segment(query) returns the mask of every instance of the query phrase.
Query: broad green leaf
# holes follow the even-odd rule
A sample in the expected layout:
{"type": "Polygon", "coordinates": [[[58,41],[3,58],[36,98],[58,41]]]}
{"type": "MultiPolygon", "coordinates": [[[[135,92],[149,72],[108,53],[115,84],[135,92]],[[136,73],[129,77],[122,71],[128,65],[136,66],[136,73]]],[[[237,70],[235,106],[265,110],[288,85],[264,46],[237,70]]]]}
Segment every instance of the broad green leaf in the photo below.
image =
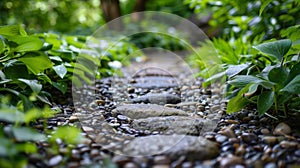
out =
{"type": "Polygon", "coordinates": [[[17,52],[36,51],[42,48],[43,47],[43,43],[38,37],[30,36],[25,37],[15,36],[6,36],[6,38],[10,41],[12,41],[18,44],[18,46],[14,48],[14,51],[17,52]]]}
{"type": "Polygon", "coordinates": [[[20,81],[28,85],[32,90],[33,91],[37,93],[39,93],[41,91],[42,87],[42,85],[37,83],[39,82],[36,80],[21,79],[18,79],[18,81],[20,81]]]}
{"type": "Polygon", "coordinates": [[[25,123],[28,124],[33,121],[34,121],[39,118],[40,118],[41,114],[41,111],[39,109],[35,108],[28,110],[25,114],[25,123]]]}
{"type": "Polygon", "coordinates": [[[14,61],[11,61],[6,64],[5,65],[3,69],[3,73],[5,74],[6,79],[10,79],[25,78],[29,78],[28,70],[25,64],[19,61],[12,60],[14,61]]]}
{"type": "Polygon", "coordinates": [[[246,106],[249,102],[243,95],[248,91],[250,85],[248,85],[246,86],[240,90],[238,94],[234,97],[230,99],[227,105],[227,109],[226,113],[230,114],[231,113],[236,112],[240,110],[246,106]]]}
{"type": "MultiPolygon", "coordinates": [[[[18,149],[17,151],[15,144],[16,146],[16,144],[12,142],[9,138],[5,137],[0,137],[0,156],[9,156],[8,157],[16,155],[18,153],[18,149]]],[[[1,167],[5,167],[12,168],[11,163],[7,163],[7,164],[8,165],[4,166],[6,164],[1,163],[4,161],[2,160],[1,159],[2,157],[0,157],[1,166],[1,167]]],[[[6,157],[3,157],[4,158],[6,157]]],[[[5,160],[6,162],[6,159],[5,160]]]]}
{"type": "Polygon", "coordinates": [[[289,73],[288,77],[286,81],[286,85],[288,83],[298,75],[300,74],[300,62],[298,63],[292,67],[291,71],[289,73]]]}
{"type": "Polygon", "coordinates": [[[19,25],[8,25],[6,26],[0,26],[0,33],[1,35],[10,36],[26,36],[27,34],[23,28],[19,25]]]}
{"type": "Polygon", "coordinates": [[[44,43],[42,49],[41,47],[40,51],[47,51],[52,49],[53,45],[54,44],[44,43]]]}
{"type": "Polygon", "coordinates": [[[266,54],[274,57],[281,61],[286,53],[287,53],[292,45],[292,41],[288,39],[282,39],[284,40],[280,40],[272,42],[265,43],[252,47],[255,48],[257,50],[266,54]]]}
{"type": "Polygon", "coordinates": [[[247,93],[245,93],[245,96],[250,96],[254,94],[257,90],[259,85],[258,83],[253,83],[255,84],[251,84],[247,93]]]}
{"type": "Polygon", "coordinates": [[[270,71],[268,75],[268,79],[272,82],[277,83],[281,85],[281,84],[285,83],[286,79],[287,79],[288,73],[285,69],[286,68],[280,67],[276,67],[271,70],[270,71]]]}
{"type": "Polygon", "coordinates": [[[249,67],[249,65],[247,64],[242,64],[238,65],[229,65],[228,70],[227,68],[226,73],[228,76],[230,78],[238,74],[242,71],[249,67]]]}
{"type": "Polygon", "coordinates": [[[294,79],[289,82],[284,88],[280,90],[280,92],[284,92],[284,91],[288,92],[292,94],[300,94],[300,75],[297,75],[294,79]]]}
{"type": "Polygon", "coordinates": [[[273,104],[274,100],[274,92],[272,91],[265,91],[259,95],[258,98],[257,103],[259,116],[261,116],[265,114],[265,112],[271,108],[273,104]]]}
{"type": "Polygon", "coordinates": [[[82,139],[82,137],[80,133],[81,132],[78,128],[69,126],[64,126],[66,127],[59,127],[53,134],[51,138],[52,141],[54,141],[58,138],[61,139],[68,144],[75,144],[81,141],[82,139]]]}
{"type": "Polygon", "coordinates": [[[261,15],[264,10],[273,0],[264,0],[266,1],[261,1],[263,2],[260,8],[259,15],[261,15]]]}
{"type": "Polygon", "coordinates": [[[45,74],[43,73],[41,73],[36,76],[38,76],[38,80],[41,80],[49,83],[52,84],[52,82],[50,78],[45,74]]]}
{"type": "Polygon", "coordinates": [[[23,152],[28,154],[31,153],[36,153],[37,151],[37,147],[34,143],[28,142],[20,144],[16,144],[16,146],[19,152],[23,152]]]}
{"type": "Polygon", "coordinates": [[[58,76],[63,79],[66,74],[67,74],[67,70],[65,66],[61,64],[61,65],[54,66],[52,67],[58,76]]]}
{"type": "Polygon", "coordinates": [[[24,113],[23,113],[19,111],[14,107],[3,107],[1,108],[0,109],[0,120],[3,121],[13,123],[24,123],[25,119],[24,121],[25,116],[24,113]]]}
{"type": "Polygon", "coordinates": [[[42,134],[41,134],[34,130],[30,128],[26,127],[13,127],[12,130],[13,134],[16,139],[16,140],[21,141],[41,141],[46,139],[46,137],[42,134]]]}
{"type": "Polygon", "coordinates": [[[21,99],[23,104],[21,105],[23,105],[23,109],[24,111],[28,111],[29,109],[33,108],[33,104],[32,103],[27,96],[26,96],[15,90],[8,88],[1,88],[0,86],[0,92],[3,91],[9,92],[17,96],[21,99]]]}
{"type": "Polygon", "coordinates": [[[238,75],[236,76],[231,80],[227,83],[237,87],[243,87],[249,84],[250,83],[259,83],[263,82],[263,80],[257,77],[249,75],[238,75]]]}
{"type": "Polygon", "coordinates": [[[285,103],[291,99],[294,95],[287,92],[280,92],[280,93],[277,98],[278,102],[278,105],[281,105],[285,103]]]}
{"type": "Polygon", "coordinates": [[[27,67],[30,71],[36,75],[43,72],[45,70],[52,67],[52,63],[49,58],[45,55],[37,52],[32,52],[28,53],[24,56],[18,59],[19,60],[23,62],[27,67]]]}
{"type": "Polygon", "coordinates": [[[67,83],[63,82],[52,82],[52,85],[59,90],[64,94],[66,93],[67,89],[67,83]]]}
{"type": "Polygon", "coordinates": [[[51,102],[49,100],[46,96],[47,95],[45,95],[40,92],[39,95],[36,95],[36,99],[37,97],[39,101],[40,99],[40,101],[45,103],[51,106],[52,106],[51,102]]]}

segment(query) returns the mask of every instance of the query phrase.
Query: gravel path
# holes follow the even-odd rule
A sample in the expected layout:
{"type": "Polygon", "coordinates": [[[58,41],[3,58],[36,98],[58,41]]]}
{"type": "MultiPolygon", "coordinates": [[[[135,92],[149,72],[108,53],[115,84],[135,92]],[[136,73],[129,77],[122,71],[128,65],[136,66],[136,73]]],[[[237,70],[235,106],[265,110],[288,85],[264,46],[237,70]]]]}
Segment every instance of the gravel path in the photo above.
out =
{"type": "MultiPolygon", "coordinates": [[[[298,120],[295,116],[286,121],[276,121],[266,117],[260,118],[254,114],[253,109],[246,109],[230,115],[225,114],[226,101],[221,95],[222,87],[217,84],[205,89],[201,87],[202,79],[194,78],[193,73],[181,58],[166,52],[147,54],[148,58],[146,62],[133,62],[132,65],[123,69],[124,77],[116,77],[106,78],[96,82],[95,88],[87,88],[78,92],[81,96],[78,102],[74,102],[76,111],[69,107],[62,107],[65,111],[59,122],[59,116],[53,119],[53,126],[68,124],[81,126],[85,133],[86,138],[85,142],[73,148],[69,160],[65,163],[66,167],[81,167],[91,165],[105,165],[105,158],[111,158],[113,163],[125,168],[152,167],[159,168],[180,167],[184,168],[195,167],[258,167],[274,168],[279,167],[298,167],[300,163],[300,141],[299,126],[294,122],[298,120]]],[[[48,156],[48,162],[43,164],[51,167],[64,162],[63,151],[68,146],[62,143],[61,154],[48,156]]]]}

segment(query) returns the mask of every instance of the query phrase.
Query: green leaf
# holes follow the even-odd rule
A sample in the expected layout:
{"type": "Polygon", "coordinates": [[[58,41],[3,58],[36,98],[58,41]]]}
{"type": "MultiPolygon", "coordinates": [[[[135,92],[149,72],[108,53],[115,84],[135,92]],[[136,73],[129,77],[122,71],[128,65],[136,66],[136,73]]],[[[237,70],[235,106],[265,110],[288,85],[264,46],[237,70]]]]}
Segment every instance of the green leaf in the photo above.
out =
{"type": "Polygon", "coordinates": [[[260,8],[259,15],[260,16],[264,10],[268,5],[269,4],[274,0],[264,0],[266,1],[261,1],[263,2],[260,8]]]}
{"type": "Polygon", "coordinates": [[[45,70],[52,67],[52,63],[49,58],[45,55],[41,53],[35,52],[31,52],[29,53],[28,53],[24,56],[18,59],[19,60],[23,62],[27,67],[30,71],[36,75],[43,72],[45,70]]]}
{"type": "Polygon", "coordinates": [[[231,113],[236,112],[240,110],[246,106],[249,102],[243,95],[248,91],[250,85],[248,85],[246,86],[240,90],[238,94],[234,97],[230,99],[227,105],[227,109],[226,113],[230,114],[231,113]]]}
{"type": "Polygon", "coordinates": [[[78,128],[69,126],[65,126],[63,127],[59,127],[53,134],[51,138],[52,141],[54,141],[58,138],[61,139],[68,144],[75,144],[81,141],[83,137],[81,136],[80,132],[81,132],[78,128]]]}
{"type": "Polygon", "coordinates": [[[6,79],[10,79],[25,78],[29,78],[28,70],[25,64],[19,61],[13,60],[11,61],[10,61],[4,66],[3,71],[5,75],[6,79]]]}
{"type": "Polygon", "coordinates": [[[285,83],[288,75],[288,72],[284,69],[286,68],[280,67],[276,67],[272,69],[271,69],[268,75],[268,79],[272,82],[277,83],[281,85],[281,84],[285,83]]]}
{"type": "Polygon", "coordinates": [[[0,33],[1,35],[10,36],[26,36],[27,34],[25,30],[19,25],[9,25],[7,26],[0,26],[0,33]]]}
{"type": "Polygon", "coordinates": [[[20,144],[16,144],[16,146],[19,152],[24,152],[28,154],[31,153],[36,153],[37,151],[37,147],[34,143],[26,142],[27,143],[20,144]]]}
{"type": "Polygon", "coordinates": [[[65,66],[61,64],[62,65],[59,65],[52,67],[58,76],[63,79],[66,74],[67,74],[67,70],[65,66]]]}
{"type": "Polygon", "coordinates": [[[273,41],[275,42],[270,42],[258,45],[252,47],[255,48],[257,50],[266,54],[274,57],[281,61],[286,53],[287,53],[292,45],[292,41],[288,39],[282,39],[284,40],[273,41]]]}
{"type": "Polygon", "coordinates": [[[247,93],[245,93],[245,96],[250,96],[254,94],[257,90],[259,85],[258,83],[253,83],[255,84],[251,84],[247,93]]]}
{"type": "Polygon", "coordinates": [[[38,76],[38,80],[44,81],[49,83],[52,84],[52,82],[50,78],[45,74],[43,73],[41,73],[36,76],[38,76]]]}
{"type": "Polygon", "coordinates": [[[21,79],[18,79],[18,81],[20,81],[28,85],[32,90],[33,91],[37,93],[39,93],[41,91],[42,87],[42,85],[37,83],[39,82],[36,80],[21,79]]]}
{"type": "Polygon", "coordinates": [[[230,78],[238,74],[250,66],[247,64],[241,64],[239,65],[229,65],[228,70],[227,68],[226,73],[228,76],[230,78]]]}
{"type": "Polygon", "coordinates": [[[9,38],[9,40],[16,42],[19,45],[13,51],[20,52],[37,51],[43,47],[43,43],[39,38],[30,36],[28,37],[20,37],[14,36],[9,38]]]}
{"type": "Polygon", "coordinates": [[[257,103],[259,116],[261,116],[265,114],[265,112],[271,108],[273,104],[274,100],[274,92],[272,91],[265,91],[259,95],[258,98],[257,103]]]}
{"type": "Polygon", "coordinates": [[[13,127],[12,130],[13,134],[16,139],[16,140],[21,141],[41,141],[46,139],[44,135],[39,133],[36,131],[30,128],[26,127],[13,127]]]}
{"type": "Polygon", "coordinates": [[[56,82],[52,82],[52,85],[59,90],[64,94],[66,93],[67,89],[67,83],[60,81],[56,82]]]}
{"type": "Polygon", "coordinates": [[[239,75],[235,76],[231,81],[227,81],[229,82],[227,83],[237,87],[243,87],[251,83],[259,83],[263,82],[263,80],[257,77],[249,75],[239,75]]]}
{"type": "Polygon", "coordinates": [[[288,83],[298,75],[300,74],[300,62],[298,63],[292,67],[291,71],[289,73],[288,77],[286,81],[286,85],[288,83]]]}
{"type": "Polygon", "coordinates": [[[288,92],[292,94],[300,94],[300,75],[297,75],[294,79],[289,82],[284,88],[280,90],[280,92],[284,92],[284,91],[288,92]]]}
{"type": "Polygon", "coordinates": [[[28,124],[33,121],[34,121],[40,117],[41,115],[41,111],[39,109],[35,108],[28,110],[25,114],[25,123],[28,124]]]}
{"type": "Polygon", "coordinates": [[[25,116],[24,113],[23,113],[19,111],[14,107],[3,107],[1,108],[0,109],[0,120],[3,121],[13,123],[24,123],[25,119],[24,121],[25,116]]]}
{"type": "Polygon", "coordinates": [[[27,111],[33,107],[33,105],[31,101],[30,101],[28,97],[15,90],[7,88],[1,88],[0,86],[0,92],[2,91],[6,91],[11,93],[17,96],[22,100],[24,111],[27,111]]]}

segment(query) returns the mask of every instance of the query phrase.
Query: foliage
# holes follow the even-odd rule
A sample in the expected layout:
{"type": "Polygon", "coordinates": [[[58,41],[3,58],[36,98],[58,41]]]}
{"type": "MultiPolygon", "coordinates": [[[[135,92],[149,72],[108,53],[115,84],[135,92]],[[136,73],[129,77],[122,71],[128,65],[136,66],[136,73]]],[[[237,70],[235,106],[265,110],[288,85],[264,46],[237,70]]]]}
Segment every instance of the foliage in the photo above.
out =
{"type": "Polygon", "coordinates": [[[49,132],[49,134],[43,134],[34,128],[30,127],[31,123],[35,122],[38,118],[46,118],[52,117],[57,113],[48,107],[41,109],[36,107],[31,109],[26,112],[21,111],[14,106],[10,105],[9,97],[5,97],[1,96],[0,105],[0,138],[1,142],[0,147],[0,157],[1,155],[0,163],[2,167],[13,168],[19,168],[27,166],[28,162],[28,155],[38,153],[38,148],[36,143],[42,142],[46,142],[53,146],[53,147],[58,148],[54,138],[61,138],[64,142],[71,143],[75,144],[80,142],[82,138],[79,129],[70,126],[66,127],[59,128],[54,132],[45,130],[45,132],[49,132]],[[57,132],[64,132],[64,139],[57,135],[57,132]],[[73,135],[71,136],[65,136],[67,131],[69,133],[66,135],[73,135]]]}
{"type": "Polygon", "coordinates": [[[275,38],[280,38],[280,31],[294,25],[299,24],[300,21],[298,15],[300,11],[299,4],[300,6],[300,0],[277,0],[273,1],[265,0],[242,0],[234,1],[226,0],[222,1],[216,0],[185,0],[185,3],[189,5],[197,13],[212,13],[212,18],[209,22],[210,26],[214,27],[216,29],[221,29],[221,33],[224,37],[228,37],[234,32],[235,37],[249,35],[249,41],[251,42],[257,35],[264,34],[264,40],[275,38]]]}
{"type": "Polygon", "coordinates": [[[128,63],[130,57],[126,56],[134,52],[138,49],[133,45],[125,41],[122,41],[116,44],[110,44],[110,41],[96,39],[92,37],[78,36],[60,36],[56,34],[48,33],[28,35],[22,27],[18,26],[0,26],[0,96],[1,100],[0,109],[0,139],[2,143],[0,144],[1,166],[8,167],[23,167],[27,164],[26,155],[31,154],[36,154],[37,150],[36,144],[44,140],[51,145],[51,149],[53,153],[57,152],[59,147],[55,140],[59,139],[68,144],[76,144],[81,140],[80,131],[78,128],[68,126],[59,128],[53,132],[45,127],[42,134],[35,129],[31,127],[40,118],[46,119],[55,115],[55,111],[48,107],[52,103],[51,99],[55,100],[60,95],[51,95],[50,93],[57,88],[64,95],[70,86],[72,81],[80,86],[82,82],[89,83],[93,82],[93,79],[99,79],[103,76],[111,75],[119,70],[110,64],[117,61],[124,63],[128,63]],[[87,41],[90,46],[86,45],[87,41]]]}
{"type": "Polygon", "coordinates": [[[66,0],[62,1],[58,0],[51,0],[47,1],[37,0],[25,0],[27,1],[19,0],[1,0],[0,5],[0,25],[11,24],[9,25],[22,23],[28,26],[29,32],[40,32],[52,30],[62,32],[70,32],[80,31],[80,29],[84,29],[89,28],[89,29],[95,25],[103,24],[104,21],[101,16],[100,0],[90,0],[86,1],[78,0],[66,0]]]}
{"type": "Polygon", "coordinates": [[[277,115],[279,111],[284,111],[286,117],[287,113],[287,108],[294,109],[299,107],[292,104],[299,99],[298,95],[300,90],[299,83],[300,75],[299,77],[300,70],[299,55],[286,55],[288,52],[292,44],[291,40],[280,40],[261,44],[253,47],[264,54],[263,57],[266,57],[271,60],[271,64],[266,66],[261,70],[261,68],[252,64],[249,66],[255,66],[254,71],[243,74],[245,69],[241,69],[240,74],[228,79],[229,88],[228,92],[232,94],[228,96],[234,97],[229,102],[227,108],[228,113],[234,112],[239,110],[249,103],[257,104],[257,109],[260,116],[264,115],[272,107],[277,115]]]}
{"type": "Polygon", "coordinates": [[[176,28],[171,26],[169,22],[166,26],[166,23],[157,21],[154,21],[152,17],[148,19],[144,19],[138,24],[134,23],[130,23],[131,21],[132,20],[128,20],[126,24],[127,24],[131,32],[140,32],[140,30],[151,30],[148,32],[144,32],[138,33],[128,37],[130,43],[132,43],[138,47],[142,49],[144,48],[153,47],[161,48],[173,51],[179,50],[183,50],[186,47],[183,41],[186,38],[183,33],[177,30],[176,29],[176,28]],[[179,38],[176,37],[181,37],[179,38]]]}

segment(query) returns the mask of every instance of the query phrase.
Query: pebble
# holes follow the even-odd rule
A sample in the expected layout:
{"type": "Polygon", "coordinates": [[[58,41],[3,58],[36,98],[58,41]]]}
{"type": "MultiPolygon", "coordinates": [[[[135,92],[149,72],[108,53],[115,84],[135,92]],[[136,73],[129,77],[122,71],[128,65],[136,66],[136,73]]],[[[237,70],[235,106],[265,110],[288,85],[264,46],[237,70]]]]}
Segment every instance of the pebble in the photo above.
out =
{"type": "Polygon", "coordinates": [[[130,163],[126,163],[124,166],[124,168],[138,168],[138,167],[135,163],[129,162],[130,163]]]}
{"type": "Polygon", "coordinates": [[[155,165],[151,168],[170,168],[170,166],[168,165],[155,165]]]}
{"type": "Polygon", "coordinates": [[[262,140],[268,144],[272,144],[271,145],[276,143],[277,141],[277,137],[271,136],[265,136],[261,139],[264,139],[262,140]]]}
{"type": "Polygon", "coordinates": [[[256,143],[256,142],[258,138],[254,133],[243,133],[241,136],[242,140],[247,143],[256,143]]]}
{"type": "Polygon", "coordinates": [[[260,130],[261,133],[265,135],[271,134],[270,133],[269,129],[264,128],[260,130]]]}
{"type": "Polygon", "coordinates": [[[283,148],[295,148],[299,145],[298,144],[297,142],[293,142],[284,140],[285,141],[281,141],[280,143],[280,146],[283,148]]]}
{"type": "Polygon", "coordinates": [[[220,162],[220,166],[223,168],[228,168],[234,165],[239,165],[244,163],[242,158],[241,157],[233,156],[227,156],[226,158],[222,158],[222,160],[220,162]]]}
{"type": "Polygon", "coordinates": [[[283,122],[282,122],[278,124],[275,128],[273,132],[274,135],[289,135],[291,133],[291,129],[290,126],[283,122]]]}
{"type": "Polygon", "coordinates": [[[277,168],[276,164],[272,162],[268,163],[263,167],[266,168],[277,168]]]}
{"type": "Polygon", "coordinates": [[[49,161],[49,166],[55,166],[59,164],[63,159],[64,158],[60,155],[59,155],[52,157],[49,161]]]}
{"type": "Polygon", "coordinates": [[[210,110],[213,112],[215,112],[221,109],[221,106],[219,105],[215,105],[211,107],[210,106],[210,110]]]}
{"type": "Polygon", "coordinates": [[[162,165],[166,165],[164,164],[169,165],[171,161],[170,160],[168,157],[164,156],[155,156],[153,160],[154,164],[162,165]]]}
{"type": "Polygon", "coordinates": [[[232,129],[230,128],[226,128],[222,130],[217,133],[224,135],[228,138],[235,138],[236,136],[232,129]]]}
{"type": "Polygon", "coordinates": [[[88,132],[94,132],[94,129],[90,127],[86,126],[82,126],[83,131],[88,132]]]}
{"type": "Polygon", "coordinates": [[[226,136],[222,135],[218,135],[215,137],[217,142],[222,143],[228,140],[228,138],[226,136]]]}

